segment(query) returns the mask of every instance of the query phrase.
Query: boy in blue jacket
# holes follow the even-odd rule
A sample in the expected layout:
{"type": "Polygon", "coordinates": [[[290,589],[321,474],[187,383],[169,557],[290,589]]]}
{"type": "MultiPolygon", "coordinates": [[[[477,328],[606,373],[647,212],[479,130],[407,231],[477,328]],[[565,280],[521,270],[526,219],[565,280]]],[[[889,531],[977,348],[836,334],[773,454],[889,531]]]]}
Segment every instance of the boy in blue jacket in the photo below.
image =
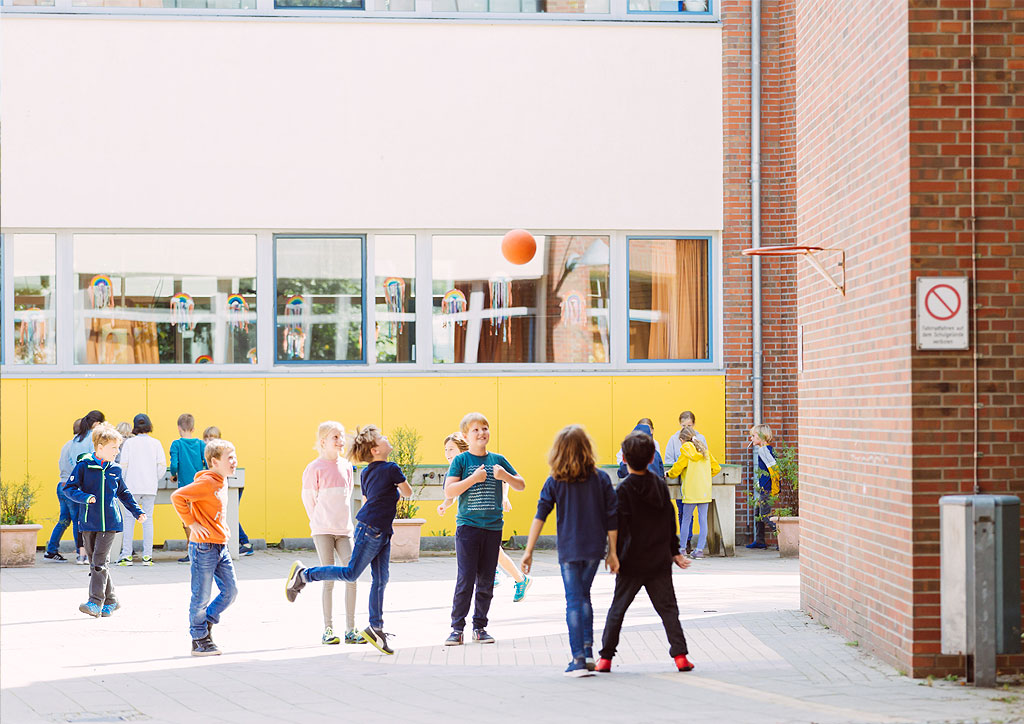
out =
{"type": "Polygon", "coordinates": [[[107,556],[116,533],[122,531],[122,517],[115,500],[119,500],[140,522],[146,521],[146,515],[137,504],[123,481],[120,468],[113,463],[123,438],[114,427],[104,422],[92,430],[94,453],[76,464],[65,486],[64,492],[68,498],[84,505],[81,522],[84,543],[90,564],[89,600],[79,606],[79,610],[94,617],[108,617],[119,608],[106,564],[107,556]]]}

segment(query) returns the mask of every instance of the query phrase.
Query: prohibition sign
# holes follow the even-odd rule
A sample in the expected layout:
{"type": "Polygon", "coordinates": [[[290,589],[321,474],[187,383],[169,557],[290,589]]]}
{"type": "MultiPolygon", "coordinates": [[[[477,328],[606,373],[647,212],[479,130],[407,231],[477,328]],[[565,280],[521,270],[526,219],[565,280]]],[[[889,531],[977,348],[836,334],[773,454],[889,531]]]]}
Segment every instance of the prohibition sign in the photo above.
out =
{"type": "Polygon", "coordinates": [[[955,288],[947,284],[938,284],[930,289],[925,296],[925,308],[929,315],[935,319],[941,321],[952,319],[959,311],[962,303],[960,296],[955,288]]]}

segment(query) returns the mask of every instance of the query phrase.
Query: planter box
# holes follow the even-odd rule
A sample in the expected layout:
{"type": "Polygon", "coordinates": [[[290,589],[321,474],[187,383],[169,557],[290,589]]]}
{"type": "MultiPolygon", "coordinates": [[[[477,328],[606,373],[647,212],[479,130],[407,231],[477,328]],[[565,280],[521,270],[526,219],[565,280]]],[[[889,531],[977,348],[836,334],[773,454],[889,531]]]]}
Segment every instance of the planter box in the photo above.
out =
{"type": "Polygon", "coordinates": [[[780,557],[799,557],[799,517],[774,517],[771,519],[775,522],[777,529],[777,536],[780,554],[780,557]]]}
{"type": "Polygon", "coordinates": [[[400,562],[415,561],[419,559],[420,547],[421,528],[426,519],[414,518],[412,519],[394,519],[393,524],[394,533],[392,537],[390,558],[390,562],[400,562]]]}
{"type": "Polygon", "coordinates": [[[29,567],[34,566],[35,561],[37,532],[43,528],[39,524],[25,524],[23,525],[0,525],[0,567],[29,567]]]}

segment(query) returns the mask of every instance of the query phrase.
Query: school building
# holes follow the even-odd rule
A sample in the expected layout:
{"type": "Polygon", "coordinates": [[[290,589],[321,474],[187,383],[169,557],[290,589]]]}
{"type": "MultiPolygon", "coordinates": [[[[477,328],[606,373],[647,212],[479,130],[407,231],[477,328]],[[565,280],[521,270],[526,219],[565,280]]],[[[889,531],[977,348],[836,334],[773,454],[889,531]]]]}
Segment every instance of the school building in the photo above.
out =
{"type": "MultiPolygon", "coordinates": [[[[269,541],[309,535],[298,486],[320,420],[416,429],[425,463],[442,462],[441,442],[468,410],[480,410],[492,421],[492,444],[527,478],[527,493],[513,496],[504,534],[526,534],[556,430],[571,422],[586,425],[605,465],[639,417],[651,417],[662,447],[689,408],[719,461],[749,466],[747,429],[762,420],[800,454],[804,608],[884,659],[920,673],[959,665],[937,654],[937,496],[971,486],[971,460],[981,460],[980,487],[1021,490],[1021,272],[1021,137],[1011,104],[997,102],[1019,88],[1019,16],[996,0],[976,0],[975,39],[993,65],[968,94],[962,52],[968,21],[961,3],[943,0],[938,8],[783,0],[2,0],[2,302],[0,474],[5,482],[31,478],[42,490],[34,514],[44,525],[56,516],[57,454],[75,419],[96,407],[115,423],[146,411],[166,448],[182,411],[223,429],[247,474],[241,516],[249,536],[269,541]],[[968,273],[978,284],[977,359],[969,352],[918,352],[914,347],[914,280],[926,274],[968,273]],[[845,249],[846,296],[794,257],[756,259],[739,254],[746,247],[797,243],[845,249]],[[517,227],[534,233],[538,252],[526,264],[511,264],[500,251],[502,235],[517,227]],[[977,106],[974,151],[965,142],[969,99],[977,106]],[[966,190],[964,157],[989,177],[966,190]],[[962,227],[971,197],[976,234],[962,227]],[[974,408],[973,389],[990,402],[974,408]]],[[[737,539],[746,542],[754,524],[745,500],[748,474],[737,497],[737,539]]],[[[157,509],[155,541],[181,537],[172,512],[157,509]]],[[[455,524],[423,505],[424,534],[452,532],[455,524]]]]}

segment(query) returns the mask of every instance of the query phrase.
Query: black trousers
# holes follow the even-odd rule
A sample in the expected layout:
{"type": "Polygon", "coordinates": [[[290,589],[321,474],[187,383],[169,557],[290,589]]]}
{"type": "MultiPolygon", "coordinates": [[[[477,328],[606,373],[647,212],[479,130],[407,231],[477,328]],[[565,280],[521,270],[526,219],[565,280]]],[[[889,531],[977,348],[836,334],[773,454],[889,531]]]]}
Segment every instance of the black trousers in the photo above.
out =
{"type": "Polygon", "coordinates": [[[457,579],[451,616],[452,630],[463,632],[475,588],[475,596],[473,616],[473,629],[482,629],[486,627],[488,620],[487,616],[493,595],[493,586],[499,551],[501,544],[501,530],[489,530],[461,524],[456,530],[457,579]]]}
{"type": "Polygon", "coordinates": [[[688,654],[688,650],[685,637],[680,623],[671,572],[670,570],[665,572],[643,576],[617,574],[612,603],[607,615],[603,633],[600,657],[611,660],[616,651],[625,614],[640,589],[644,588],[663,624],[670,645],[669,652],[672,657],[688,654]]]}

